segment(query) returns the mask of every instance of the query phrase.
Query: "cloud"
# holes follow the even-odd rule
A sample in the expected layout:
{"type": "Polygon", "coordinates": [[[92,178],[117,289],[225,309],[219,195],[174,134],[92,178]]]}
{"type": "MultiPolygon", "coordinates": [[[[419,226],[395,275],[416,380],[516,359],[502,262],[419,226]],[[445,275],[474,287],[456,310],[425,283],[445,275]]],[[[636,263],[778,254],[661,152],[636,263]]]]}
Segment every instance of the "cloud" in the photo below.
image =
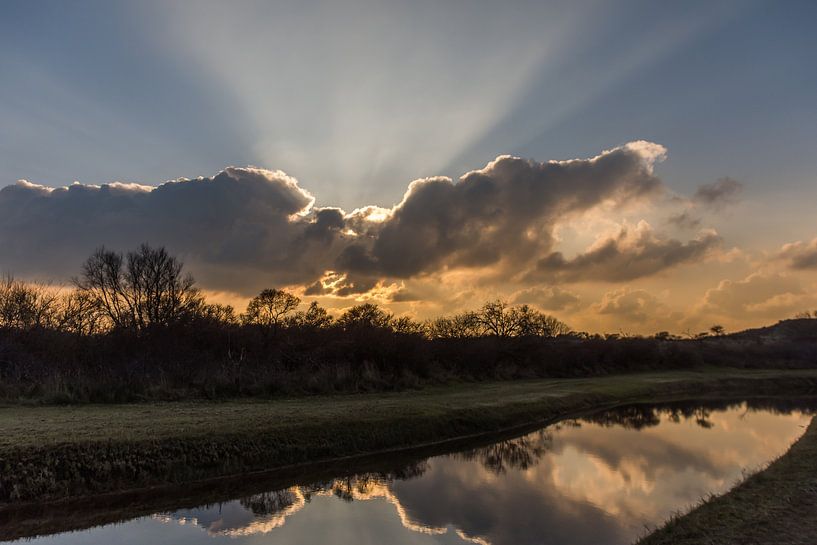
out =
{"type": "Polygon", "coordinates": [[[636,142],[604,153],[591,159],[541,163],[508,156],[499,157],[480,170],[469,172],[456,183],[447,178],[435,177],[412,182],[402,201],[390,211],[387,220],[371,225],[360,241],[351,245],[339,256],[337,269],[359,274],[404,278],[449,268],[490,266],[500,263],[522,263],[552,246],[554,224],[569,215],[585,211],[607,201],[622,203],[637,199],[659,190],[661,183],[652,173],[653,164],[665,154],[664,147],[644,142],[636,142]]]}
{"type": "Polygon", "coordinates": [[[691,212],[687,210],[671,216],[667,219],[667,223],[671,224],[683,229],[697,229],[701,224],[701,219],[697,217],[693,216],[691,212]]]}
{"type": "Polygon", "coordinates": [[[666,306],[651,294],[641,289],[622,288],[604,294],[601,301],[592,307],[599,314],[613,315],[629,322],[644,322],[657,314],[666,314],[666,306]]]}
{"type": "Polygon", "coordinates": [[[154,188],[132,184],[113,183],[96,186],[76,183],[68,187],[52,189],[25,182],[0,189],[0,262],[11,270],[28,274],[65,276],[77,272],[83,259],[101,244],[116,249],[129,249],[144,241],[168,246],[172,251],[183,255],[196,270],[197,276],[210,288],[258,287],[256,277],[263,276],[274,282],[300,282],[321,276],[327,265],[324,254],[342,238],[340,231],[344,224],[343,214],[334,209],[313,209],[314,198],[285,173],[252,168],[228,168],[214,177],[172,181],[154,188]]]}
{"type": "Polygon", "coordinates": [[[665,223],[681,229],[698,229],[702,223],[701,214],[716,212],[721,210],[728,205],[738,203],[738,197],[743,188],[743,183],[729,177],[723,177],[710,184],[703,184],[699,186],[691,198],[673,197],[672,202],[684,204],[685,209],[668,217],[665,223]]]}
{"type": "Polygon", "coordinates": [[[714,288],[707,290],[696,311],[697,315],[726,317],[736,319],[773,319],[792,314],[815,304],[815,297],[806,291],[796,278],[780,274],[754,273],[739,281],[723,280],[714,288]]]}
{"type": "Polygon", "coordinates": [[[801,241],[785,244],[779,253],[779,257],[788,261],[789,267],[796,270],[817,270],[817,237],[807,244],[801,241]]]}
{"type": "Polygon", "coordinates": [[[699,186],[692,198],[693,202],[715,209],[719,209],[728,204],[732,204],[736,202],[739,194],[742,190],[743,184],[735,179],[728,177],[723,177],[710,184],[704,184],[699,186]]]}
{"type": "Polygon", "coordinates": [[[404,288],[402,288],[395,291],[388,296],[390,301],[395,303],[406,302],[411,302],[420,301],[421,297],[416,293],[411,291],[404,288]]]}
{"type": "Polygon", "coordinates": [[[556,311],[576,306],[580,302],[580,298],[577,294],[563,289],[557,286],[551,287],[533,287],[515,292],[511,297],[511,304],[528,304],[543,310],[556,311]]]}
{"type": "Polygon", "coordinates": [[[293,178],[280,171],[230,167],[214,176],[172,181],[153,187],[134,184],[75,185],[53,189],[22,181],[0,190],[0,264],[20,274],[65,278],[78,272],[81,262],[100,244],[122,251],[143,242],[161,245],[182,256],[205,288],[251,294],[270,285],[303,285],[310,294],[349,295],[368,291],[386,279],[404,279],[452,270],[511,267],[516,271],[552,250],[556,223],[604,204],[624,205],[653,195],[663,187],[652,168],[667,152],[662,146],[647,142],[633,142],[588,159],[542,162],[503,156],[455,181],[437,176],[411,182],[401,202],[391,208],[364,206],[348,214],[339,208],[315,207],[315,198],[293,178]]]}
{"type": "Polygon", "coordinates": [[[585,252],[567,260],[561,252],[552,252],[537,262],[534,275],[554,281],[570,282],[585,280],[595,280],[611,282],[627,281],[656,274],[682,264],[695,262],[704,258],[721,244],[721,239],[715,231],[702,231],[696,238],[685,243],[674,239],[663,238],[656,234],[650,225],[643,220],[634,228],[623,226],[616,235],[599,239],[585,252]]]}

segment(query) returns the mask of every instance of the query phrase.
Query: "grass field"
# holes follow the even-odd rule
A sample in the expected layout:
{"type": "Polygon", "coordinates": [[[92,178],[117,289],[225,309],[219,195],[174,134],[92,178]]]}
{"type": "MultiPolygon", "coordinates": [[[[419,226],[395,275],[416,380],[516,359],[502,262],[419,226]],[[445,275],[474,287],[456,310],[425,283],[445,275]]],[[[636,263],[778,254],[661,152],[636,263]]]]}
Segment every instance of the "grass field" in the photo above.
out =
{"type": "Polygon", "coordinates": [[[70,443],[155,440],[212,437],[227,435],[291,431],[304,426],[324,425],[332,426],[342,422],[354,422],[364,426],[369,422],[398,419],[444,418],[460,411],[484,411],[487,418],[495,410],[507,411],[510,407],[539,406],[545,408],[560,400],[577,394],[618,398],[638,396],[667,386],[732,379],[751,379],[759,381],[789,377],[807,377],[817,379],[817,371],[745,370],[712,370],[697,372],[669,372],[599,377],[583,379],[558,379],[460,384],[448,387],[437,387],[394,393],[296,397],[271,400],[246,400],[140,403],[115,405],[37,406],[10,405],[0,408],[0,450],[70,443]]]}
{"type": "Polygon", "coordinates": [[[813,420],[806,432],[786,453],[764,470],[751,476],[725,495],[709,499],[686,515],[674,518],[657,531],[639,541],[637,545],[795,545],[817,543],[817,420],[813,420]]]}
{"type": "Polygon", "coordinates": [[[9,406],[0,408],[0,503],[31,502],[193,480],[404,448],[551,420],[575,412],[623,402],[647,401],[657,396],[751,395],[793,393],[817,393],[817,371],[743,370],[718,369],[695,372],[672,372],[575,379],[463,384],[400,393],[304,397],[289,399],[111,405],[55,406],[9,406]]]}

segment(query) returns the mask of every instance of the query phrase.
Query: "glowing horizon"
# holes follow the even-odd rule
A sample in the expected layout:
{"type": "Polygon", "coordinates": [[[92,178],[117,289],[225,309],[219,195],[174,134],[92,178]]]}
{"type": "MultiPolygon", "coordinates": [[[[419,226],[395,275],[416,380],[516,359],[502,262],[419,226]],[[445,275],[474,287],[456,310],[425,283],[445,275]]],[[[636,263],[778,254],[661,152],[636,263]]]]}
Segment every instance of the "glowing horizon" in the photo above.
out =
{"type": "Polygon", "coordinates": [[[0,268],[23,279],[66,282],[97,245],[125,251],[143,242],[164,246],[181,257],[211,298],[240,307],[266,287],[285,288],[336,312],[363,301],[377,302],[397,314],[425,318],[470,310],[495,297],[537,307],[586,332],[699,332],[718,322],[730,330],[765,325],[817,307],[817,221],[814,216],[817,78],[808,69],[817,40],[807,24],[816,8],[806,1],[782,6],[760,1],[691,2],[682,7],[639,2],[514,2],[510,5],[361,0],[342,6],[327,2],[190,2],[88,3],[70,10],[59,2],[7,3],[0,24],[0,69],[11,76],[0,91],[0,268]]]}

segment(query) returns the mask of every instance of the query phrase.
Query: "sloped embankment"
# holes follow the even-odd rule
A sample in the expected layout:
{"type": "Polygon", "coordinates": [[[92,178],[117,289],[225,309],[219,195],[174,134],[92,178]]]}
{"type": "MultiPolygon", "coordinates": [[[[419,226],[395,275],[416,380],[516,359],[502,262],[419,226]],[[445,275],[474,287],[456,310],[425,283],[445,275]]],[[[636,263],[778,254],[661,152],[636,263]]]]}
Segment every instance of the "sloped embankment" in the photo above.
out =
{"type": "Polygon", "coordinates": [[[400,449],[520,427],[547,423],[573,413],[628,402],[649,401],[670,396],[682,397],[817,394],[817,371],[751,371],[719,370],[703,372],[678,372],[614,376],[585,379],[547,380],[471,384],[391,394],[334,396],[258,401],[167,403],[72,407],[8,407],[0,409],[0,505],[36,502],[177,483],[400,449]]]}
{"type": "Polygon", "coordinates": [[[688,514],[672,519],[654,533],[640,540],[637,545],[798,545],[814,543],[817,538],[817,419],[814,419],[801,438],[782,456],[762,471],[753,475],[726,494],[706,500],[688,514]]]}

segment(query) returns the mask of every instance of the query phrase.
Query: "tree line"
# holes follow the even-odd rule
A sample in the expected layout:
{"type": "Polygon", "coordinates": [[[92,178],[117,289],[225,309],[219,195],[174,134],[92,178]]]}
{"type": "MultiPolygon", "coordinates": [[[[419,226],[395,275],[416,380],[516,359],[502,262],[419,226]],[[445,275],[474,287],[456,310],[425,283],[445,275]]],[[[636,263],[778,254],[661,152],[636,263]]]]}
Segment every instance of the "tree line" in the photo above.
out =
{"type": "Polygon", "coordinates": [[[138,332],[203,322],[234,326],[242,325],[277,330],[283,328],[323,328],[334,327],[342,329],[377,328],[404,334],[421,335],[430,339],[493,336],[505,338],[526,336],[553,337],[570,333],[570,328],[555,317],[538,311],[527,305],[511,306],[500,300],[488,302],[480,310],[419,322],[405,316],[397,317],[372,303],[364,303],[347,309],[336,319],[315,301],[300,311],[302,300],[290,292],[273,288],[265,289],[250,300],[244,313],[238,314],[232,306],[207,302],[192,276],[184,273],[182,262],[162,247],[156,248],[144,244],[124,255],[101,247],[83,263],[81,275],[73,280],[71,290],[63,291],[45,284],[27,283],[7,275],[0,284],[0,328],[30,329],[48,328],[84,335],[94,335],[116,330],[138,332]]]}
{"type": "Polygon", "coordinates": [[[395,390],[466,381],[551,377],[572,377],[721,365],[735,367],[810,367],[817,358],[817,331],[808,320],[792,321],[787,336],[773,335],[764,340],[750,332],[727,335],[717,326],[706,337],[691,334],[683,338],[663,332],[651,337],[576,333],[559,320],[525,305],[514,306],[498,300],[489,302],[475,310],[420,322],[405,316],[396,316],[369,302],[350,307],[336,317],[314,301],[306,305],[295,294],[279,289],[264,289],[240,313],[230,306],[208,302],[179,260],[164,249],[144,245],[124,254],[101,248],[88,257],[70,290],[5,277],[0,280],[0,401],[31,400],[42,402],[114,402],[162,399],[213,398],[395,390]]]}

